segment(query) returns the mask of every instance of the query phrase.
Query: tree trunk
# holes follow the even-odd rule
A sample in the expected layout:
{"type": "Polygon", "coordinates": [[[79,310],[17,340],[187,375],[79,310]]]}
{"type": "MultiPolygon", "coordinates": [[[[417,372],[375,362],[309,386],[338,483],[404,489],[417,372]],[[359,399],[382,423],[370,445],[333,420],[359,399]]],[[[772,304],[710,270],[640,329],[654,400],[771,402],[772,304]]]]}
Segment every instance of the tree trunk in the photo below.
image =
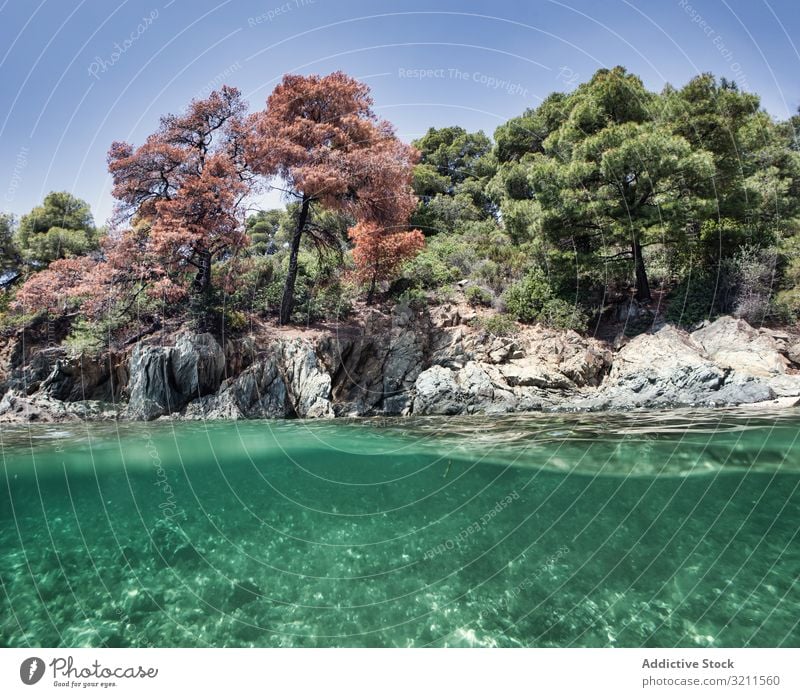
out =
{"type": "Polygon", "coordinates": [[[366,299],[366,305],[371,306],[373,301],[376,290],[377,280],[377,272],[372,277],[368,292],[366,299]]]}
{"type": "Polygon", "coordinates": [[[645,266],[642,254],[641,243],[635,237],[632,244],[632,251],[635,269],[636,283],[636,299],[640,301],[651,301],[651,296],[650,289],[645,266]]]}
{"type": "Polygon", "coordinates": [[[194,289],[196,295],[201,295],[209,289],[211,284],[211,254],[208,250],[198,253],[198,270],[193,283],[194,289]]]}
{"type": "Polygon", "coordinates": [[[308,215],[310,204],[310,199],[304,197],[296,230],[292,238],[288,270],[283,293],[280,310],[280,321],[281,325],[289,323],[293,309],[294,303],[294,289],[297,273],[297,263],[300,243],[308,215]]]}

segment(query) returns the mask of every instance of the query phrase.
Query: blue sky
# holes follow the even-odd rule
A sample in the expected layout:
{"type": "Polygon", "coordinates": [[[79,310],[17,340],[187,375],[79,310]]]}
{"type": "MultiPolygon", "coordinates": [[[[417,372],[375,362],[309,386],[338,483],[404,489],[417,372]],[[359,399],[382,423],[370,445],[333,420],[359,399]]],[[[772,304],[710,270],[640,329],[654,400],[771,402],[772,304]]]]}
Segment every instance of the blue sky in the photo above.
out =
{"type": "Polygon", "coordinates": [[[68,190],[90,203],[100,224],[109,216],[113,203],[104,161],[112,140],[140,142],[154,129],[161,113],[180,111],[192,98],[226,82],[240,87],[253,108],[260,108],[284,72],[325,73],[340,69],[370,84],[378,114],[394,122],[402,139],[415,139],[429,127],[456,124],[491,134],[497,126],[554,91],[569,90],[601,67],[622,64],[641,76],[651,89],[660,89],[666,81],[679,86],[699,72],[711,71],[761,95],[764,108],[781,119],[795,112],[800,102],[800,7],[797,0],[534,0],[519,2],[395,0],[0,0],[0,210],[22,215],[52,190],[68,190]]]}

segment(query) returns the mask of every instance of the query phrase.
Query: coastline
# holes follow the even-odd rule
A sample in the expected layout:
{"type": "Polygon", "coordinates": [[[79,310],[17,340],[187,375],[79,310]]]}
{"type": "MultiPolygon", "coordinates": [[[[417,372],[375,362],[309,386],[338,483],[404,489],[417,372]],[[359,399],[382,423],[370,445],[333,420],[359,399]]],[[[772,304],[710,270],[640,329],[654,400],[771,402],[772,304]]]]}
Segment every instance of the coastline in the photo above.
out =
{"type": "Polygon", "coordinates": [[[157,335],[124,350],[95,357],[68,355],[64,349],[6,346],[0,422],[16,423],[75,421],[227,420],[267,418],[325,418],[344,417],[595,412],[742,406],[762,410],[791,408],[800,402],[800,342],[785,330],[757,328],[726,315],[689,333],[667,323],[653,331],[619,341],[617,346],[572,332],[527,325],[512,336],[496,336],[482,330],[465,307],[447,306],[423,312],[398,304],[391,313],[371,312],[362,325],[300,331],[269,331],[221,342],[213,336],[185,330],[157,335]]]}

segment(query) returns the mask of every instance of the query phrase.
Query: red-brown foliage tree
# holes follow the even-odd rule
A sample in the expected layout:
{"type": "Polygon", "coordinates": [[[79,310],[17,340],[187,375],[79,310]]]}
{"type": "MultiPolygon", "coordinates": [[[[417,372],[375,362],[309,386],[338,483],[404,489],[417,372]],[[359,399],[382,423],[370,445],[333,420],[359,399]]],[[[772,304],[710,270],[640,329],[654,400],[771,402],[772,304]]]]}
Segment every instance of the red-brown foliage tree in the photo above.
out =
{"type": "Polygon", "coordinates": [[[371,304],[378,282],[390,279],[404,262],[416,255],[424,247],[424,235],[420,230],[404,231],[396,231],[386,230],[374,223],[367,222],[358,224],[349,230],[348,234],[354,245],[353,256],[356,266],[356,275],[361,282],[369,284],[367,304],[371,304]]]}
{"type": "Polygon", "coordinates": [[[327,76],[286,76],[269,97],[264,111],[254,116],[254,135],[251,150],[254,169],[263,175],[283,179],[287,193],[300,203],[299,215],[290,246],[289,264],[280,310],[280,323],[289,323],[293,307],[298,254],[303,234],[307,232],[315,236],[318,242],[330,241],[328,232],[309,225],[309,213],[314,205],[351,215],[356,221],[373,222],[387,229],[405,226],[417,202],[411,188],[412,167],[418,158],[417,150],[398,140],[389,122],[378,120],[374,114],[368,87],[340,71],[327,76]]]}
{"type": "Polygon", "coordinates": [[[76,297],[76,290],[84,281],[97,263],[88,257],[70,257],[54,261],[45,269],[29,277],[16,294],[13,305],[22,312],[49,312],[55,315],[62,315],[67,312],[71,299],[76,297]]]}
{"type": "Polygon", "coordinates": [[[29,277],[15,296],[15,306],[22,311],[64,314],[76,304],[80,305],[82,313],[90,319],[101,319],[113,313],[125,314],[143,295],[174,303],[187,295],[185,287],[172,282],[153,249],[148,227],[142,224],[113,236],[101,239],[101,254],[97,257],[84,256],[56,260],[46,269],[29,277]]]}
{"type": "Polygon", "coordinates": [[[225,86],[205,99],[193,101],[182,116],[169,115],[162,118],[159,129],[136,149],[127,143],[115,142],[109,151],[108,162],[114,185],[113,194],[119,201],[118,213],[121,219],[135,217],[150,224],[149,248],[176,284],[194,268],[193,292],[201,294],[211,286],[211,264],[218,255],[237,251],[245,242],[243,201],[253,189],[254,180],[245,156],[248,135],[245,105],[237,89],[225,86]]]}

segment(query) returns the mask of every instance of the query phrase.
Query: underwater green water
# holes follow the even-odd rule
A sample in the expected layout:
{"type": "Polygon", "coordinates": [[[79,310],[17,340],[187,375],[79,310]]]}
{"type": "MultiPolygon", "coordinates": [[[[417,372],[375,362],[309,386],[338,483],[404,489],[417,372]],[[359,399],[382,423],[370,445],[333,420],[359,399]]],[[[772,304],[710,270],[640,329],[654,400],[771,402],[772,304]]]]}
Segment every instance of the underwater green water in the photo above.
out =
{"type": "Polygon", "coordinates": [[[448,418],[310,422],[165,423],[4,427],[0,431],[0,646],[10,646],[800,646],[800,415],[714,411],[611,415],[448,418]]]}

